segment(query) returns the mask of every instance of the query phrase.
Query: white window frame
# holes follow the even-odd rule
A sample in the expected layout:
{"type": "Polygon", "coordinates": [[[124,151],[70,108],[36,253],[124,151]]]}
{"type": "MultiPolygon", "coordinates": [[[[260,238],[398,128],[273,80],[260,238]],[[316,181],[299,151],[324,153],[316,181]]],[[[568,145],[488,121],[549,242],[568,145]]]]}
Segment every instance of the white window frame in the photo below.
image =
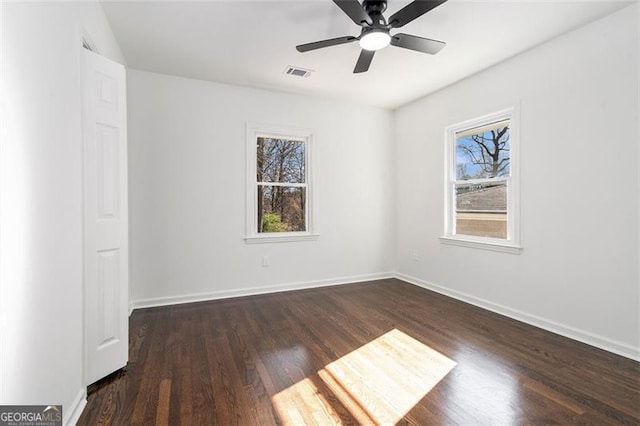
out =
{"type": "MultiPolygon", "coordinates": [[[[314,132],[308,129],[257,123],[247,123],[246,130],[247,184],[246,193],[247,197],[246,206],[246,231],[245,242],[250,244],[255,243],[267,243],[305,241],[316,240],[319,236],[314,225],[315,213],[315,208],[312,171],[314,158],[314,132]],[[306,188],[306,196],[305,217],[306,231],[296,232],[258,233],[257,190],[258,186],[257,177],[257,137],[263,137],[296,140],[305,142],[305,184],[286,184],[286,186],[301,186],[306,188]]],[[[277,186],[278,182],[273,184],[277,186]]]]}
{"type": "MultiPolygon", "coordinates": [[[[516,254],[521,254],[522,248],[520,210],[520,162],[521,140],[519,130],[519,108],[515,106],[449,126],[445,130],[445,203],[444,207],[445,215],[445,234],[440,239],[441,243],[445,244],[476,248],[516,254]],[[466,235],[457,235],[455,230],[456,222],[455,190],[456,176],[456,134],[479,127],[505,120],[510,120],[510,177],[506,178],[507,184],[507,230],[508,238],[504,239],[466,235]]],[[[480,179],[465,181],[471,184],[496,180],[494,179],[480,179]]]]}

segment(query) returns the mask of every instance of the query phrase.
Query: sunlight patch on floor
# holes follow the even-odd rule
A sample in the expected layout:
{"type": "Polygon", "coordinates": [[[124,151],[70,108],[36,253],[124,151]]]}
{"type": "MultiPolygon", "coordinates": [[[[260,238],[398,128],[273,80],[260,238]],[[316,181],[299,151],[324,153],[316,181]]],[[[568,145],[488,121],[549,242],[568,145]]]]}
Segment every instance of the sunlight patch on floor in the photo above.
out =
{"type": "Polygon", "coordinates": [[[272,400],[280,418],[285,425],[326,424],[340,424],[340,417],[335,411],[332,406],[309,378],[305,378],[294,385],[275,395],[272,400]]]}
{"type": "Polygon", "coordinates": [[[340,423],[341,413],[346,411],[361,424],[374,424],[393,425],[403,418],[426,394],[456,366],[454,361],[398,330],[394,329],[326,366],[311,378],[307,378],[280,392],[272,398],[274,404],[283,423],[292,425],[313,423],[322,424],[340,423]]]}

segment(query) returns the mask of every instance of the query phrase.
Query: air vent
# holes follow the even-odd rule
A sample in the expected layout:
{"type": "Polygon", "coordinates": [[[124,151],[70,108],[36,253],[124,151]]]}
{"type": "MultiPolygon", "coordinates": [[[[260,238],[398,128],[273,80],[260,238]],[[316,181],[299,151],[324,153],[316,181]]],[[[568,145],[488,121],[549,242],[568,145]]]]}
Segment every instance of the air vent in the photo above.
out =
{"type": "Polygon", "coordinates": [[[313,71],[313,70],[304,69],[299,67],[287,66],[287,67],[284,72],[286,74],[299,77],[309,77],[313,71]]]}
{"type": "Polygon", "coordinates": [[[96,48],[96,46],[86,29],[82,28],[82,46],[85,50],[86,49],[95,53],[100,53],[96,48]]]}

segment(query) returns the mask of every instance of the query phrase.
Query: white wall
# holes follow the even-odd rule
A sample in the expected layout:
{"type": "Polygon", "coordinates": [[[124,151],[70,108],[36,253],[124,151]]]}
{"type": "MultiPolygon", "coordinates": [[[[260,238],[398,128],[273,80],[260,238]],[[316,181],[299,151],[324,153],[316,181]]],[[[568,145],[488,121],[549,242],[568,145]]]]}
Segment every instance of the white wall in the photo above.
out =
{"type": "Polygon", "coordinates": [[[139,306],[218,297],[378,277],[394,270],[394,173],[392,113],[381,109],[353,104],[245,88],[137,71],[128,71],[131,289],[133,305],[139,306]],[[317,207],[316,225],[320,235],[318,241],[263,244],[244,244],[246,188],[245,127],[247,121],[314,129],[316,159],[314,172],[317,207]],[[272,266],[262,267],[262,255],[270,256],[272,266]]]}
{"type": "Polygon", "coordinates": [[[83,394],[82,244],[81,141],[80,70],[79,64],[82,28],[87,30],[96,46],[105,55],[122,63],[123,57],[98,3],[2,3],[2,46],[0,176],[0,232],[2,236],[0,250],[0,306],[2,321],[0,344],[0,404],[63,404],[65,419],[71,418],[73,407],[81,407],[83,394]]]}
{"type": "Polygon", "coordinates": [[[639,357],[638,215],[638,41],[636,4],[601,20],[556,39],[396,111],[395,120],[397,151],[397,268],[404,277],[455,296],[629,356],[639,357]],[[443,234],[444,152],[443,129],[448,125],[498,110],[519,102],[521,107],[522,212],[524,252],[518,255],[442,245],[437,238],[443,234]],[[410,261],[409,250],[418,250],[419,261],[410,261]]]}

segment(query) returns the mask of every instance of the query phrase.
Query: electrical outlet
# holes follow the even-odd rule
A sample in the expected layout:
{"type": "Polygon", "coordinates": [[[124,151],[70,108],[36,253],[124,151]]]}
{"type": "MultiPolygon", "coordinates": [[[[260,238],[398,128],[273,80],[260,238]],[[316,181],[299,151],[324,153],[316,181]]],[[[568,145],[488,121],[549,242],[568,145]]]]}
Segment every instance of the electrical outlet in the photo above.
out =
{"type": "Polygon", "coordinates": [[[262,260],[262,265],[263,267],[267,267],[270,266],[271,260],[270,262],[270,257],[267,255],[263,255],[262,260]]]}
{"type": "Polygon", "coordinates": [[[413,249],[409,251],[409,256],[410,260],[414,261],[418,261],[418,255],[417,250],[413,249]]]}

